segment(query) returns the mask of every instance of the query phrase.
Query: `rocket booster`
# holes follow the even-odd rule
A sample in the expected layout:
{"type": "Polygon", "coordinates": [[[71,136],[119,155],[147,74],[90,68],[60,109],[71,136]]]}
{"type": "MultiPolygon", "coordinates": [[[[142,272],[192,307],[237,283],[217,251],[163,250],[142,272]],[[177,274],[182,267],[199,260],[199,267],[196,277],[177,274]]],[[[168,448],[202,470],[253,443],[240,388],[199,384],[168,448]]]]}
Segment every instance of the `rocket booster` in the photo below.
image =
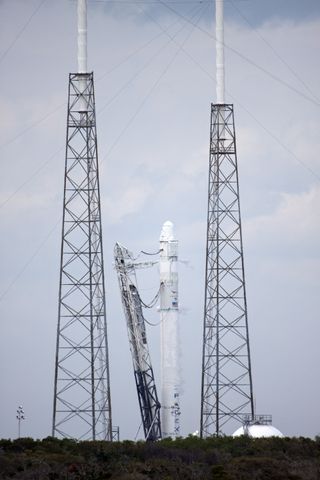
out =
{"type": "Polygon", "coordinates": [[[178,242],[174,236],[172,223],[168,221],[163,224],[160,239],[160,259],[159,263],[160,273],[160,313],[161,335],[161,420],[163,437],[170,437],[175,438],[179,433],[180,424],[179,420],[180,412],[179,398],[180,390],[179,365],[178,312],[179,314],[178,293],[178,242]]]}

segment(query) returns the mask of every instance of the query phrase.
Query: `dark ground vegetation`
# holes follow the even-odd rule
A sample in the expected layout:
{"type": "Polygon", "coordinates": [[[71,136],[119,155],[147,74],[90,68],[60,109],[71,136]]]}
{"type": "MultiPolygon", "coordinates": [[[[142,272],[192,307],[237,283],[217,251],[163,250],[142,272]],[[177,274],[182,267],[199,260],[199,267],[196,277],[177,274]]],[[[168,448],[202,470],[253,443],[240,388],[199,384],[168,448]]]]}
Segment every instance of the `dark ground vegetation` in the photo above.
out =
{"type": "Polygon", "coordinates": [[[308,438],[288,438],[252,439],[243,436],[235,439],[230,437],[212,438],[204,440],[194,437],[174,440],[166,439],[156,443],[150,443],[126,441],[109,443],[100,441],[92,442],[78,442],[70,440],[60,440],[49,437],[42,440],[35,440],[28,438],[13,440],[0,440],[0,479],[33,480],[155,480],[260,480],[320,480],[320,439],[312,440],[308,438]]]}

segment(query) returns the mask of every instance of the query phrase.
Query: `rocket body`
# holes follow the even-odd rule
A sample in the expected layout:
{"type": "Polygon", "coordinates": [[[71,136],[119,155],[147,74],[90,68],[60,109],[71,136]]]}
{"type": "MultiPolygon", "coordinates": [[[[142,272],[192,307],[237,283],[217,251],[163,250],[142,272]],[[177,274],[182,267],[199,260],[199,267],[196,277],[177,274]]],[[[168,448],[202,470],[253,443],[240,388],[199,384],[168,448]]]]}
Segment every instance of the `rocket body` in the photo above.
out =
{"type": "Polygon", "coordinates": [[[160,273],[160,314],[161,336],[161,417],[162,433],[163,437],[169,437],[176,438],[179,434],[180,423],[179,419],[180,413],[180,383],[179,352],[179,332],[178,317],[179,313],[178,296],[178,242],[175,238],[173,232],[173,224],[170,222],[165,222],[162,229],[160,237],[160,259],[159,263],[160,273]]]}

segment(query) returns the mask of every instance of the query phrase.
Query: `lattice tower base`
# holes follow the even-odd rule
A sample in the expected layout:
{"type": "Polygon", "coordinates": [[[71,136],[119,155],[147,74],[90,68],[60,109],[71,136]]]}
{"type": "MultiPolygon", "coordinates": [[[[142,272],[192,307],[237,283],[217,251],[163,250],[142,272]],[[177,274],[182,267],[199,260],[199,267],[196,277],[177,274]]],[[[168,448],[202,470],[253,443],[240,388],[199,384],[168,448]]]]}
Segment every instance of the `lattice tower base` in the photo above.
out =
{"type": "Polygon", "coordinates": [[[111,408],[105,298],[105,292],[98,163],[93,73],[81,74],[76,73],[69,76],[69,86],[64,194],[58,321],[54,389],[53,436],[90,440],[101,439],[112,440],[111,408]]]}
{"type": "Polygon", "coordinates": [[[243,422],[243,415],[254,415],[254,409],[248,328],[240,208],[238,174],[233,106],[228,104],[212,105],[211,113],[209,176],[207,234],[205,299],[202,370],[201,414],[200,436],[206,437],[223,433],[229,433],[243,422]]]}

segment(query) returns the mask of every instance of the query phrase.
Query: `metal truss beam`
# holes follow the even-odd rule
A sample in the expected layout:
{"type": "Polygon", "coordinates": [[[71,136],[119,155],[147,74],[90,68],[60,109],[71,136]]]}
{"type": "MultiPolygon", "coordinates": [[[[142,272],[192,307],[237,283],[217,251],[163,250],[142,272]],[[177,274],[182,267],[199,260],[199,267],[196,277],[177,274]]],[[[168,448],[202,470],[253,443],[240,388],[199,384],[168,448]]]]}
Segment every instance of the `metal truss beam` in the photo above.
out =
{"type": "Polygon", "coordinates": [[[208,203],[206,261],[205,300],[203,338],[201,412],[200,436],[205,437],[226,433],[226,429],[236,426],[238,422],[243,423],[243,416],[247,414],[254,415],[254,410],[248,326],[242,238],[237,160],[233,105],[227,104],[211,104],[211,113],[208,203]]]}
{"type": "Polygon", "coordinates": [[[117,243],[114,250],[115,265],[118,275],[120,289],[122,302],[127,323],[128,336],[133,363],[134,373],[142,422],[146,441],[153,441],[161,439],[161,429],[160,410],[161,406],[158,400],[157,392],[151,360],[148,346],[146,333],[145,320],[143,315],[142,304],[136,285],[137,283],[135,271],[136,268],[132,254],[128,250],[117,243]]]}
{"type": "Polygon", "coordinates": [[[94,90],[93,73],[82,74],[76,73],[69,76],[67,131],[61,252],[59,302],[54,387],[53,436],[92,440],[99,439],[112,440],[112,431],[108,351],[106,316],[101,217],[94,90]]]}

